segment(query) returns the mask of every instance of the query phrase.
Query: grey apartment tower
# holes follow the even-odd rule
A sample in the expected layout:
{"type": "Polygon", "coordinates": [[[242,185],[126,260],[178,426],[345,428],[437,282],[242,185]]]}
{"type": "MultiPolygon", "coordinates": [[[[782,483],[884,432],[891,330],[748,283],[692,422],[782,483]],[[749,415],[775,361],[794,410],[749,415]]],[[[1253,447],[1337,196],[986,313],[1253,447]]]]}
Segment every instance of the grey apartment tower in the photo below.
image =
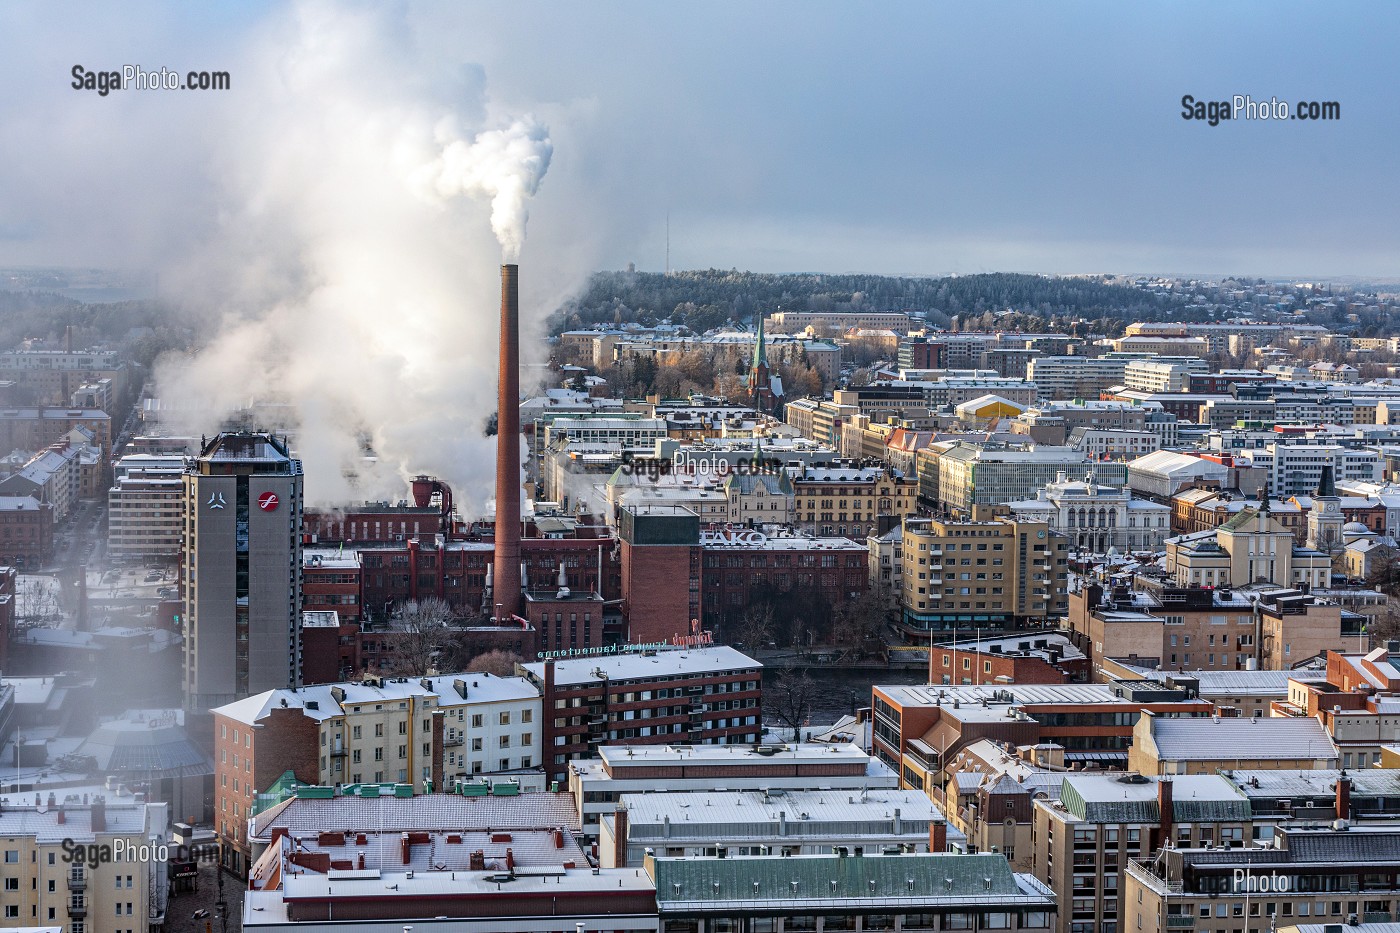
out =
{"type": "Polygon", "coordinates": [[[299,686],[303,476],[301,462],[290,456],[285,439],[267,433],[222,433],[208,441],[185,474],[184,577],[185,670],[184,677],[186,709],[200,712],[267,689],[299,686]]]}

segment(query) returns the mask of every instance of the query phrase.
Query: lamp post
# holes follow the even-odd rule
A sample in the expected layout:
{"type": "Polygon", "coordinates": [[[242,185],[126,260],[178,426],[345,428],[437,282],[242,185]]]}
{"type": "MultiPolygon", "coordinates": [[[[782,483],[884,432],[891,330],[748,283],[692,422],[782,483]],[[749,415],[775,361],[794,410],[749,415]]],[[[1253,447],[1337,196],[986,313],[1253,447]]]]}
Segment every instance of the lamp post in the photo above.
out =
{"type": "Polygon", "coordinates": [[[217,898],[215,904],[215,915],[220,921],[222,933],[227,933],[228,927],[228,905],[223,892],[224,884],[222,865],[217,872],[217,898]]]}

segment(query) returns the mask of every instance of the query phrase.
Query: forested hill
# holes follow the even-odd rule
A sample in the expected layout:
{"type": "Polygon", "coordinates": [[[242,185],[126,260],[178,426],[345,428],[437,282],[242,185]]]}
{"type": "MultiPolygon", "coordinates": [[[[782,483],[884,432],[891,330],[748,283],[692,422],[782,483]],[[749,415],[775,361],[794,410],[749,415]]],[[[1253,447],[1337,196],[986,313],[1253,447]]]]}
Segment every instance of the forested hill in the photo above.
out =
{"type": "Polygon", "coordinates": [[[1088,319],[1153,319],[1178,305],[1169,298],[1124,285],[1108,284],[1089,278],[1056,278],[1024,274],[998,273],[939,278],[917,278],[867,275],[767,274],[710,269],[663,274],[635,272],[600,272],[592,276],[585,290],[556,313],[555,331],[614,321],[651,323],[668,317],[699,332],[733,321],[749,322],[757,311],[794,310],[903,310],[927,312],[932,323],[943,325],[955,314],[965,318],[1009,310],[1046,319],[1058,316],[1088,319]]]}

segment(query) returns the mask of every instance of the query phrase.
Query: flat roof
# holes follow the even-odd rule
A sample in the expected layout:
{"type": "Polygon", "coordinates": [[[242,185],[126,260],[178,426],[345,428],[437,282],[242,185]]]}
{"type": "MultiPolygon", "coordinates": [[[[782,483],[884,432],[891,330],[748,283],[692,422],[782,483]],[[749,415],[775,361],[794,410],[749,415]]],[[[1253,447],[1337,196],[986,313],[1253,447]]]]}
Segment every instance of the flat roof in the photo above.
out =
{"type": "Polygon", "coordinates": [[[1337,752],[1325,728],[1316,719],[1287,717],[1230,717],[1160,718],[1153,719],[1152,732],[1160,760],[1200,760],[1233,761],[1242,758],[1297,759],[1327,759],[1336,757],[1337,752]]]}
{"type": "Polygon", "coordinates": [[[418,795],[410,798],[341,796],[330,798],[290,798],[254,816],[250,837],[266,840],[274,829],[284,827],[292,837],[316,837],[321,833],[395,833],[417,831],[443,832],[541,830],[558,828],[577,833],[579,825],[570,794],[540,792],[506,796],[469,797],[453,794],[418,795]]]}
{"type": "MultiPolygon", "coordinates": [[[[599,672],[610,681],[624,681],[752,670],[756,673],[762,669],[761,663],[728,646],[714,646],[705,648],[663,649],[656,651],[569,658],[554,661],[554,682],[558,687],[600,682],[599,672]]],[[[544,662],[524,664],[523,668],[542,683],[544,677],[544,662]]]]}
{"type": "Polygon", "coordinates": [[[955,685],[886,685],[876,684],[874,688],[901,705],[914,707],[941,705],[950,709],[956,701],[962,711],[980,704],[984,699],[1004,715],[1004,709],[1009,705],[1070,704],[1116,704],[1129,702],[1113,694],[1111,686],[1104,684],[1062,684],[1040,685],[1023,684],[955,685]]]}
{"type": "Polygon", "coordinates": [[[619,798],[628,815],[630,839],[692,836],[713,833],[709,827],[724,826],[723,832],[734,838],[798,838],[835,833],[851,836],[928,836],[928,823],[946,817],[922,790],[866,789],[807,790],[790,789],[662,793],[624,793],[619,798]],[[901,826],[895,830],[896,810],[901,826]],[[778,828],[785,823],[785,834],[778,828]]]}
{"type": "Polygon", "coordinates": [[[612,768],[624,768],[630,766],[650,767],[663,764],[726,765],[747,766],[766,763],[785,764],[864,763],[873,757],[851,743],[801,743],[801,744],[757,746],[769,750],[759,754],[754,745],[684,745],[600,746],[596,752],[604,764],[612,768]]]}

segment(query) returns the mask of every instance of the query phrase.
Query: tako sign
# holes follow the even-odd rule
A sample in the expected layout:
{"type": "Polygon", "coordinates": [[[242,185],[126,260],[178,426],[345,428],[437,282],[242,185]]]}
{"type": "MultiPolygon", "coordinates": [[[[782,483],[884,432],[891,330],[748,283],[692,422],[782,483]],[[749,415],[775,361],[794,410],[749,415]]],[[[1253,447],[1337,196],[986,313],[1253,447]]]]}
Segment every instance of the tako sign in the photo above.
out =
{"type": "Polygon", "coordinates": [[[754,529],[734,528],[726,525],[723,529],[712,525],[710,530],[701,530],[699,537],[700,545],[722,545],[761,546],[768,540],[765,534],[754,529]]]}

